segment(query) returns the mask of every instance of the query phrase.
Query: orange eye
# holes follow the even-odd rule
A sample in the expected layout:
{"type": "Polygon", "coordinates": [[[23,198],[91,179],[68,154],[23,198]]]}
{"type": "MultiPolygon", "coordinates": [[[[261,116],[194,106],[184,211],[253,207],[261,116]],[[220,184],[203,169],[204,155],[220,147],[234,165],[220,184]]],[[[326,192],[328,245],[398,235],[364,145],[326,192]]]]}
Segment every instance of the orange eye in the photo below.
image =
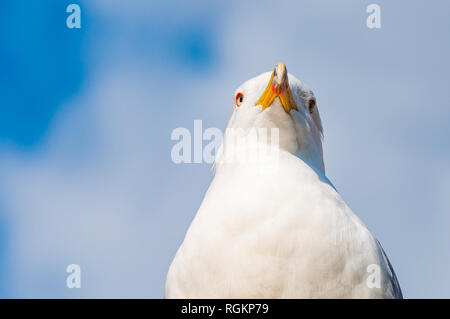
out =
{"type": "Polygon", "coordinates": [[[239,107],[242,105],[244,97],[243,93],[239,92],[238,94],[237,92],[236,99],[236,106],[239,107]]]}

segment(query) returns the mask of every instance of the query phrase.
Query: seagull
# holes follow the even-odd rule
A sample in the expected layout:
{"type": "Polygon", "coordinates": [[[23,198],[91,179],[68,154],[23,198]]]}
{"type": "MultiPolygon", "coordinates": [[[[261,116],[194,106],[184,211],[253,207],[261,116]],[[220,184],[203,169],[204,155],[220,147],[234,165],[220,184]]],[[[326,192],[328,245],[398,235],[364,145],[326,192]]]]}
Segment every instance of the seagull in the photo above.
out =
{"type": "Polygon", "coordinates": [[[285,63],[278,63],[272,72],[266,72],[243,83],[235,93],[233,112],[216,158],[214,178],[192,223],[168,270],[165,289],[165,298],[402,298],[402,292],[392,266],[379,242],[346,204],[325,174],[322,145],[323,130],[315,96],[307,86],[287,71],[285,63]]]}

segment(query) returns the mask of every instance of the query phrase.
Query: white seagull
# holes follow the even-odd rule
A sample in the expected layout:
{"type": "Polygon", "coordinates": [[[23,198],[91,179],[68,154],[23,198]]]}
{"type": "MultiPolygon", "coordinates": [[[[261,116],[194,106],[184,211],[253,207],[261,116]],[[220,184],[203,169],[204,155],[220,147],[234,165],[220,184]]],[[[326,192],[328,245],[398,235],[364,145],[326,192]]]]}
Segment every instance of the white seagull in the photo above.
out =
{"type": "Polygon", "coordinates": [[[234,109],[215,164],[215,176],[195,217],[168,271],[165,293],[165,298],[402,298],[402,293],[393,269],[380,244],[347,205],[325,175],[322,147],[322,126],[313,91],[287,71],[286,66],[279,62],[272,72],[264,73],[247,81],[236,91],[234,109]],[[267,132],[269,139],[257,134],[257,139],[249,139],[256,132],[267,132]],[[236,147],[228,147],[237,141],[247,141],[236,147]]]}

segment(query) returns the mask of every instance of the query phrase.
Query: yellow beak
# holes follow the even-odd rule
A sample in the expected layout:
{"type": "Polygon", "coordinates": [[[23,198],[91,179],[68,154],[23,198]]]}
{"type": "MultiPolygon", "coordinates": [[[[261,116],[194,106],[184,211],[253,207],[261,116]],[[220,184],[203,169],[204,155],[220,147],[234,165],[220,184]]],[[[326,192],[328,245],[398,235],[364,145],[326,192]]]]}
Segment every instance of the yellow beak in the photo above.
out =
{"type": "Polygon", "coordinates": [[[279,98],[284,109],[288,114],[292,108],[298,111],[297,106],[294,101],[292,95],[289,85],[287,69],[284,63],[280,62],[274,69],[268,84],[265,90],[261,96],[255,104],[256,105],[262,105],[262,110],[264,110],[271,105],[276,97],[280,97],[279,98]]]}

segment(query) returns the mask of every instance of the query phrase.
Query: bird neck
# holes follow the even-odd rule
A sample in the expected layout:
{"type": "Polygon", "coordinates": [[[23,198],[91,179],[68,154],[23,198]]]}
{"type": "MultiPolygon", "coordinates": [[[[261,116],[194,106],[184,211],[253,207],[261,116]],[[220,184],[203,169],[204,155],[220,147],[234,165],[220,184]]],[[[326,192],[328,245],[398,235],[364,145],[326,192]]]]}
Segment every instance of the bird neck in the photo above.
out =
{"type": "Polygon", "coordinates": [[[324,174],[325,174],[325,170],[323,157],[322,138],[322,131],[313,123],[312,123],[305,118],[304,117],[292,116],[293,123],[295,134],[296,149],[293,153],[300,158],[306,163],[310,166],[324,174]]]}
{"type": "Polygon", "coordinates": [[[286,130],[275,128],[262,128],[242,129],[227,129],[224,136],[222,144],[216,156],[215,167],[216,171],[221,166],[233,167],[238,166],[254,165],[267,168],[271,170],[279,164],[279,152],[286,152],[299,158],[316,171],[324,175],[325,173],[323,160],[321,139],[307,138],[305,134],[300,133],[293,134],[294,130],[286,130]]]}
{"type": "Polygon", "coordinates": [[[313,168],[313,169],[318,170],[323,174],[325,174],[325,169],[324,165],[322,145],[321,141],[310,141],[306,144],[304,141],[300,140],[298,144],[298,149],[295,155],[301,159],[307,164],[313,168]]]}

